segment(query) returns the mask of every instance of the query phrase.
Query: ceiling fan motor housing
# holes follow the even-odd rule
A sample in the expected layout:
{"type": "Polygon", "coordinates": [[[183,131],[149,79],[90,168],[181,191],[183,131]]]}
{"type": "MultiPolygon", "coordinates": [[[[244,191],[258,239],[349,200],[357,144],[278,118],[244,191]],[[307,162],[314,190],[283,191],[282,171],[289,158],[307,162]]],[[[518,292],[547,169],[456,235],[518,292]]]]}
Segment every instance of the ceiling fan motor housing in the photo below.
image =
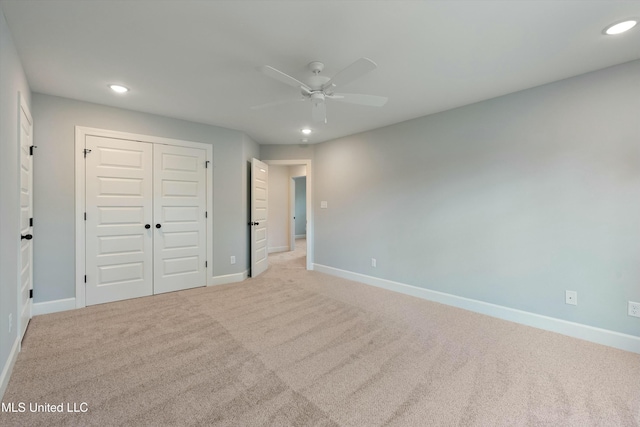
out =
{"type": "Polygon", "coordinates": [[[308,84],[311,89],[315,91],[321,91],[324,84],[328,82],[330,79],[329,77],[323,76],[316,74],[312,75],[314,76],[310,76],[308,80],[309,84],[308,84]]]}
{"type": "Polygon", "coordinates": [[[314,105],[315,104],[316,105],[324,102],[325,98],[325,96],[322,92],[319,91],[311,93],[310,97],[314,105]]]}

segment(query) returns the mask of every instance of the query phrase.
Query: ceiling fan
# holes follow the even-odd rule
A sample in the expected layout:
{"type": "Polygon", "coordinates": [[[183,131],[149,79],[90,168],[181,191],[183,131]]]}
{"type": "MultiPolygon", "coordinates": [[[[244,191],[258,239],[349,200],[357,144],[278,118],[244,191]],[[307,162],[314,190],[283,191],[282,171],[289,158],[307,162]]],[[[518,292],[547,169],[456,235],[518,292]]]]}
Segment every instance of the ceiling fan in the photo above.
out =
{"type": "Polygon", "coordinates": [[[324,68],[324,63],[315,61],[307,65],[312,74],[306,84],[273,67],[266,65],[260,68],[264,74],[280,82],[299,89],[303,97],[276,101],[251,107],[255,110],[299,101],[312,100],[312,118],[314,122],[327,123],[325,100],[329,99],[348,103],[378,107],[382,107],[387,101],[386,97],[364,94],[342,93],[335,93],[333,89],[347,84],[375,69],[377,65],[371,60],[363,57],[357,60],[339,72],[331,78],[320,74],[324,68]]]}

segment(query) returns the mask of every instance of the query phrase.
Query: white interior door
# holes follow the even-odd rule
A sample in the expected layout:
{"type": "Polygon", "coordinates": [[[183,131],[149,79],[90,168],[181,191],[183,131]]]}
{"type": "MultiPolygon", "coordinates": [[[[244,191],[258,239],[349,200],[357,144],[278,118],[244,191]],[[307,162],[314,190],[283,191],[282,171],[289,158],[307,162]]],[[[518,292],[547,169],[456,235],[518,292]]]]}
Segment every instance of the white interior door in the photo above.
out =
{"type": "Polygon", "coordinates": [[[251,187],[251,276],[256,277],[267,269],[268,265],[267,250],[267,216],[268,178],[268,165],[254,158],[252,162],[251,187]]]}
{"type": "Polygon", "coordinates": [[[25,105],[21,105],[19,124],[20,130],[20,232],[21,236],[20,253],[20,277],[19,300],[19,335],[21,340],[26,331],[31,315],[32,302],[31,297],[31,291],[33,287],[33,246],[32,242],[33,200],[33,175],[32,148],[33,138],[32,134],[33,126],[31,115],[25,105]]]}
{"type": "Polygon", "coordinates": [[[86,166],[86,304],[90,305],[151,295],[153,291],[152,260],[153,230],[151,226],[153,218],[153,171],[152,144],[148,143],[87,135],[85,143],[86,166]]]}
{"type": "Polygon", "coordinates": [[[206,179],[205,168],[206,154],[204,150],[194,148],[155,144],[154,153],[154,294],[198,287],[206,285],[206,179]]]}

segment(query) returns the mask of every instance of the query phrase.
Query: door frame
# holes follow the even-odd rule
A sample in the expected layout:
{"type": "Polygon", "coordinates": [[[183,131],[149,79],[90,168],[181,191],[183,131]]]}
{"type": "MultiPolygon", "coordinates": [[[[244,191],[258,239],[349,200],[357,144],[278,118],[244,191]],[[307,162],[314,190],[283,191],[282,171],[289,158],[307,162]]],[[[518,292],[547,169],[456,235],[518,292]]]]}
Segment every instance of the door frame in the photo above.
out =
{"type": "Polygon", "coordinates": [[[206,185],[206,207],[208,214],[206,220],[206,244],[207,258],[206,286],[214,285],[213,263],[213,146],[209,144],[117,131],[79,126],[75,126],[75,252],[76,308],[86,307],[86,298],[84,277],[86,261],[85,257],[86,253],[85,241],[86,241],[84,216],[85,210],[85,176],[86,172],[84,151],[85,145],[85,138],[89,135],[101,137],[131,140],[141,142],[196,148],[205,150],[207,164],[205,181],[206,185]]]}
{"type": "Polygon", "coordinates": [[[307,248],[306,261],[306,270],[313,270],[314,249],[314,218],[313,209],[312,172],[312,159],[297,159],[295,160],[261,160],[269,165],[285,165],[289,166],[304,165],[306,166],[306,196],[307,218],[307,231],[306,244],[307,248]]]}

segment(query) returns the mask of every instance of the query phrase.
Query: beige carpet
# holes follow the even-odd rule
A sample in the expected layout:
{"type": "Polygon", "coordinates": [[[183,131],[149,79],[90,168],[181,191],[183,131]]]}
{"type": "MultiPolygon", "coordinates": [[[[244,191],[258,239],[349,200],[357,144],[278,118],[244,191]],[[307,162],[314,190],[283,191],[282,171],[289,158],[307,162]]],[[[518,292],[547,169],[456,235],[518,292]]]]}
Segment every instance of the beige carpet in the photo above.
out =
{"type": "Polygon", "coordinates": [[[304,270],[304,250],[270,256],[270,268],[264,275],[241,283],[179,292],[36,317],[32,320],[3,402],[26,405],[26,413],[0,413],[1,426],[112,425],[151,426],[432,426],[470,425],[631,426],[640,425],[640,355],[625,352],[304,270]],[[86,413],[29,413],[29,404],[79,404],[86,401],[86,413]]]}

